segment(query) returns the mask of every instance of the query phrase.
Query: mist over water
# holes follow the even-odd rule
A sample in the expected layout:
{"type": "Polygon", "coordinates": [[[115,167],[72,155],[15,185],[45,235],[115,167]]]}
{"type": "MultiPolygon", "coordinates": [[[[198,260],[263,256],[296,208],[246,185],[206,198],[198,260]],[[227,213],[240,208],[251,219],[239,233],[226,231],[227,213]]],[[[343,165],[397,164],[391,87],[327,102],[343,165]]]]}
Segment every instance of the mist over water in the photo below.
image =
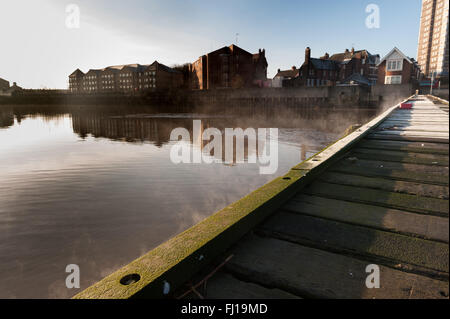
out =
{"type": "Polygon", "coordinates": [[[319,151],[340,137],[349,125],[367,122],[377,114],[375,110],[348,109],[310,111],[306,114],[296,109],[282,109],[234,114],[194,113],[168,113],[161,109],[141,107],[47,106],[0,106],[0,278],[0,298],[68,298],[174,236],[275,178],[284,174],[295,165],[319,151]],[[170,131],[181,126],[191,131],[194,119],[201,120],[204,128],[213,127],[222,131],[226,128],[279,128],[279,167],[274,175],[259,175],[259,165],[249,163],[228,165],[220,164],[173,164],[170,160],[170,150],[175,141],[170,141],[170,131]],[[81,290],[68,290],[65,285],[67,264],[78,264],[81,271],[81,290]]]}

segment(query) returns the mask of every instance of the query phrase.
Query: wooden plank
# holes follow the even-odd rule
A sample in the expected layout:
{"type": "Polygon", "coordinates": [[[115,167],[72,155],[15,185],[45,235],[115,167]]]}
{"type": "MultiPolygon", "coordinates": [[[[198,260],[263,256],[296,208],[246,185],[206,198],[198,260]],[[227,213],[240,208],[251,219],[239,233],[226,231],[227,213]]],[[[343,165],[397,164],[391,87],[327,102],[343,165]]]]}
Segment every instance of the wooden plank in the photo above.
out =
{"type": "Polygon", "coordinates": [[[394,125],[399,124],[422,125],[445,125],[449,126],[449,121],[447,120],[429,120],[425,119],[417,120],[399,120],[390,119],[385,121],[384,120],[383,124],[390,124],[394,125]]]}
{"type": "Polygon", "coordinates": [[[378,150],[363,148],[355,148],[352,153],[352,156],[362,159],[380,160],[405,163],[416,164],[430,165],[447,166],[449,165],[449,158],[447,155],[431,154],[418,153],[401,151],[385,150],[378,150]]]}
{"type": "Polygon", "coordinates": [[[414,135],[389,134],[381,134],[377,133],[373,133],[367,136],[368,139],[374,139],[385,140],[398,141],[415,142],[438,143],[442,143],[448,145],[449,141],[448,137],[430,137],[414,135]]]}
{"type": "Polygon", "coordinates": [[[445,144],[437,143],[407,142],[409,141],[392,141],[386,140],[368,139],[364,139],[359,143],[357,147],[369,148],[373,149],[382,150],[392,150],[405,151],[419,153],[425,153],[436,154],[449,155],[449,146],[445,144]]]}
{"type": "Polygon", "coordinates": [[[282,209],[291,212],[335,220],[352,224],[361,225],[378,229],[411,235],[423,238],[445,242],[449,242],[449,223],[447,218],[411,213],[395,209],[337,200],[303,194],[293,200],[288,202],[282,209]]]}
{"type": "Polygon", "coordinates": [[[211,299],[302,299],[299,297],[276,288],[270,289],[254,283],[241,281],[229,274],[221,272],[209,279],[207,283],[207,292],[204,297],[211,299]]]}
{"type": "Polygon", "coordinates": [[[449,273],[449,244],[410,237],[399,234],[356,225],[352,225],[345,223],[304,215],[285,212],[279,212],[257,229],[264,235],[329,251],[357,256],[364,259],[369,259],[385,265],[392,266],[408,263],[408,269],[428,273],[432,275],[439,273],[449,273]]]}
{"type": "Polygon", "coordinates": [[[442,140],[447,139],[448,141],[449,136],[449,132],[439,132],[417,131],[410,131],[402,130],[404,131],[398,130],[378,130],[373,134],[384,135],[392,135],[406,137],[416,137],[433,139],[438,140],[442,140]]]}
{"type": "Polygon", "coordinates": [[[448,200],[431,198],[383,191],[365,188],[332,184],[321,182],[315,182],[311,185],[304,189],[304,193],[311,195],[320,196],[334,199],[345,200],[359,203],[375,205],[409,211],[418,213],[427,214],[445,217],[448,217],[449,209],[448,200]]]}
{"type": "Polygon", "coordinates": [[[408,194],[449,200],[449,187],[447,186],[433,185],[413,182],[397,181],[375,177],[371,177],[335,172],[326,172],[318,178],[318,180],[334,184],[353,186],[382,190],[390,192],[408,194]]]}
{"type": "Polygon", "coordinates": [[[227,265],[227,269],[240,276],[265,285],[278,288],[303,297],[316,298],[347,298],[351,299],[362,298],[406,299],[423,298],[445,298],[448,294],[448,282],[440,281],[417,275],[404,272],[383,266],[379,266],[380,270],[380,281],[381,287],[377,289],[368,289],[365,284],[367,276],[366,268],[371,262],[361,260],[302,246],[296,244],[269,238],[250,237],[236,248],[233,252],[235,256],[227,265]]]}
{"type": "Polygon", "coordinates": [[[339,172],[343,173],[356,174],[364,176],[384,177],[399,180],[417,182],[448,186],[449,167],[413,164],[409,164],[392,162],[361,159],[351,162],[351,158],[347,158],[337,163],[330,168],[331,171],[339,172]]]}
{"type": "Polygon", "coordinates": [[[407,123],[401,124],[395,123],[397,124],[383,123],[385,124],[381,125],[377,132],[389,131],[410,132],[408,131],[415,132],[426,132],[427,134],[432,132],[443,133],[448,133],[449,129],[448,125],[437,124],[425,125],[420,125],[407,123]]]}

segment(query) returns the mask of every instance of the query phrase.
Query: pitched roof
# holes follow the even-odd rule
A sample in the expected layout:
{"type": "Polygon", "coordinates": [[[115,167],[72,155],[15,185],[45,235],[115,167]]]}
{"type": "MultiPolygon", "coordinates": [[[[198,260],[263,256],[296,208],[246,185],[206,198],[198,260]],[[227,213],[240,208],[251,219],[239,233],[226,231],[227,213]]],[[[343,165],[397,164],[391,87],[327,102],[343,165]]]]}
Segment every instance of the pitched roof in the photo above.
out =
{"type": "Polygon", "coordinates": [[[299,75],[300,71],[299,69],[290,69],[288,70],[280,71],[274,76],[276,77],[293,78],[297,77],[299,75]]]}
{"type": "Polygon", "coordinates": [[[153,67],[157,67],[162,70],[163,70],[169,73],[182,73],[178,70],[176,70],[158,62],[159,61],[154,61],[152,64],[147,66],[147,68],[153,67]]]}
{"type": "Polygon", "coordinates": [[[332,60],[342,62],[356,58],[360,59],[362,58],[362,54],[365,53],[370,64],[371,63],[376,63],[377,59],[379,56],[378,54],[374,55],[373,55],[368,51],[364,49],[362,50],[358,50],[353,52],[351,51],[346,51],[342,53],[338,53],[333,55],[328,59],[332,60]]]}
{"type": "Polygon", "coordinates": [[[339,67],[339,63],[335,61],[331,60],[327,60],[314,58],[311,58],[310,60],[313,65],[315,69],[324,70],[337,70],[339,67]]]}
{"type": "Polygon", "coordinates": [[[221,51],[225,51],[229,53],[236,51],[240,51],[243,53],[254,57],[254,55],[247,51],[241,48],[236,45],[232,44],[233,45],[223,47],[216,50],[212,51],[208,53],[207,54],[207,55],[211,55],[217,53],[221,51]]]}
{"type": "Polygon", "coordinates": [[[396,47],[394,47],[378,64],[377,66],[381,65],[385,60],[395,52],[399,54],[399,55],[405,59],[410,63],[413,64],[413,63],[410,58],[405,55],[396,47]]]}
{"type": "Polygon", "coordinates": [[[70,77],[80,75],[84,75],[84,74],[80,69],[76,69],[73,73],[68,76],[70,77]]]}

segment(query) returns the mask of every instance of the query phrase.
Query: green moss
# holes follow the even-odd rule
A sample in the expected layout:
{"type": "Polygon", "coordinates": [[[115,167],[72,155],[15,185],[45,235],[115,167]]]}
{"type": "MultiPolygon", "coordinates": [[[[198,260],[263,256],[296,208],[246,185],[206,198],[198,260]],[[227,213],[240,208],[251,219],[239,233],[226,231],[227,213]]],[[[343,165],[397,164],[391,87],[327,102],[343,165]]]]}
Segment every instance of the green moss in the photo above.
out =
{"type": "Polygon", "coordinates": [[[146,296],[156,298],[162,297],[163,285],[164,281],[170,283],[173,289],[182,283],[202,267],[221,253],[233,243],[272,213],[298,190],[299,182],[306,172],[293,170],[286,175],[273,181],[262,187],[233,204],[227,207],[168,241],[136,260],[95,284],[74,297],[83,299],[90,298],[126,298],[146,296]],[[128,286],[120,285],[120,281],[125,275],[137,274],[142,278],[136,283],[128,286]]]}

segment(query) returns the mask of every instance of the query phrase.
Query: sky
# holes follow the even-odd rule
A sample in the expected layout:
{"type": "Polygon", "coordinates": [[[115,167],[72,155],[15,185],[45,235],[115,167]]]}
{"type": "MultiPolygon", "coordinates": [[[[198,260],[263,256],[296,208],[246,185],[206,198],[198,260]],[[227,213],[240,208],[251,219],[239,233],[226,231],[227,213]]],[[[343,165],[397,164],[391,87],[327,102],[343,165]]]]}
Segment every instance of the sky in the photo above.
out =
{"type": "Polygon", "coordinates": [[[85,72],[92,68],[101,68],[111,65],[138,63],[149,64],[156,60],[169,66],[195,61],[199,56],[233,43],[252,53],[257,53],[259,48],[265,48],[269,65],[268,76],[273,77],[278,69],[288,69],[293,66],[300,66],[304,60],[304,51],[307,46],[311,47],[313,57],[342,52],[347,48],[366,49],[373,54],[385,55],[395,46],[408,56],[416,58],[420,18],[421,0],[323,0],[319,1],[293,0],[125,0],[0,0],[0,77],[26,88],[68,88],[68,75],[78,68],[85,72]],[[366,7],[373,4],[379,7],[379,28],[367,28],[366,19],[372,12],[366,13],[366,7]],[[65,12],[69,4],[75,4],[79,9],[79,28],[73,28],[73,11],[65,12]]]}

